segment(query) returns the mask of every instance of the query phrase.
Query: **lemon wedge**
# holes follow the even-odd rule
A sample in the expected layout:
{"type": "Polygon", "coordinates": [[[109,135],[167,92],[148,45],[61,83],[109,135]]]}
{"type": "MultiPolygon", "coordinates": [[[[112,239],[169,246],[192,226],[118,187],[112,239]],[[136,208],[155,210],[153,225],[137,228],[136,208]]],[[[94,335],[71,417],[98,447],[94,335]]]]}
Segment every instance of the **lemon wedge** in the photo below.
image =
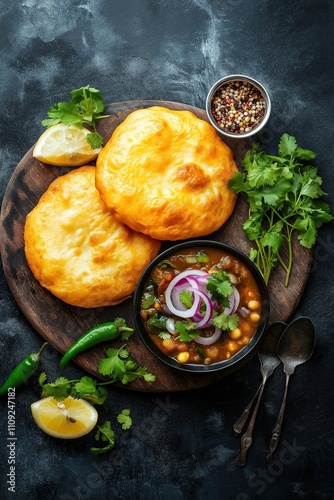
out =
{"type": "Polygon", "coordinates": [[[33,157],[43,162],[51,165],[75,167],[86,164],[96,158],[102,148],[93,149],[87,141],[87,135],[91,132],[85,128],[81,129],[74,125],[68,125],[60,123],[49,127],[39,138],[35,145],[33,152],[33,157]]]}
{"type": "Polygon", "coordinates": [[[31,406],[32,415],[38,427],[46,433],[56,438],[69,439],[77,438],[87,434],[95,427],[98,418],[98,414],[95,408],[88,402],[82,399],[75,399],[70,396],[62,401],[58,401],[50,396],[34,402],[31,406]]]}

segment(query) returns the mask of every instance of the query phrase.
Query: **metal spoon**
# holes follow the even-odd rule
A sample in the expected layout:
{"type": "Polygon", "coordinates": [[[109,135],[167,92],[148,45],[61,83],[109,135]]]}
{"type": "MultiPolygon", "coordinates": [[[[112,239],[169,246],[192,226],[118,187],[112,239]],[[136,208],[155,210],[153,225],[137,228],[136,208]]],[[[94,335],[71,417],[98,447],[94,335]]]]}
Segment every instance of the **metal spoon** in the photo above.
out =
{"type": "Polygon", "coordinates": [[[283,363],[284,371],[286,375],[286,381],[284,394],[281,407],[279,413],[276,423],[273,429],[270,444],[269,451],[266,457],[267,462],[271,461],[275,450],[278,444],[279,440],[286,403],[289,380],[294,371],[297,366],[307,361],[311,356],[314,350],[316,336],[314,326],[311,320],[307,317],[300,317],[291,323],[285,330],[278,344],[278,355],[283,363]]]}
{"type": "Polygon", "coordinates": [[[235,423],[233,427],[235,435],[238,436],[242,431],[254,402],[257,401],[250,421],[247,429],[241,438],[240,453],[236,460],[236,465],[241,467],[245,465],[247,453],[252,443],[252,434],[259,406],[265,385],[269,376],[271,376],[275,369],[281,362],[277,355],[277,346],[280,338],[286,326],[286,324],[282,322],[274,322],[267,330],[264,339],[261,344],[258,355],[260,360],[261,366],[262,381],[256,393],[246,407],[243,413],[235,423]]]}

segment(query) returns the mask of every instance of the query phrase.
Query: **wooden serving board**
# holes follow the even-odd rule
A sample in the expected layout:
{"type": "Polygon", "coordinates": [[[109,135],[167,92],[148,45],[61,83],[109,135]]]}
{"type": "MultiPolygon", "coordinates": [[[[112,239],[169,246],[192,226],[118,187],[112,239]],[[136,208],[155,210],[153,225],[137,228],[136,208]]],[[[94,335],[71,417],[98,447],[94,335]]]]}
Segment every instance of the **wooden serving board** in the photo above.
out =
{"type": "MultiPolygon", "coordinates": [[[[26,217],[55,178],[68,172],[70,168],[47,166],[32,158],[32,147],[22,159],[16,168],[9,182],[3,201],[1,213],[1,252],[5,275],[12,293],[20,309],[37,332],[55,348],[62,353],[83,333],[97,324],[119,317],[125,318],[128,324],[133,326],[132,300],[128,299],[118,306],[93,309],[85,309],[68,305],[40,286],[33,276],[26,262],[24,251],[23,231],[26,217]]],[[[156,375],[156,381],[152,384],[138,380],[124,387],[135,390],[151,392],[187,390],[205,386],[225,376],[226,372],[195,374],[173,370],[156,359],[144,346],[137,335],[133,335],[127,343],[132,355],[140,365],[145,366],[156,375]]],[[[269,290],[271,305],[270,322],[278,320],[287,321],[296,307],[307,280],[313,254],[303,247],[296,240],[293,242],[295,261],[288,289],[284,287],[284,274],[281,268],[276,269],[270,281],[269,290]]],[[[105,141],[109,139],[113,131],[125,118],[131,112],[137,109],[157,105],[177,110],[189,110],[202,119],[206,120],[206,111],[184,104],[167,101],[130,101],[110,104],[105,108],[110,117],[100,122],[99,131],[105,141]]],[[[241,225],[248,217],[248,206],[243,197],[239,196],[234,212],[222,228],[213,234],[209,238],[227,243],[248,254],[250,246],[241,225]]],[[[98,362],[104,355],[106,345],[101,345],[76,357],[76,362],[85,370],[94,376],[100,378],[97,369],[98,362]]],[[[234,152],[236,162],[240,166],[241,161],[251,143],[246,140],[232,140],[225,140],[234,152]]],[[[161,251],[178,242],[164,242],[161,251]]],[[[122,342],[117,340],[112,345],[119,346],[122,342]]]]}

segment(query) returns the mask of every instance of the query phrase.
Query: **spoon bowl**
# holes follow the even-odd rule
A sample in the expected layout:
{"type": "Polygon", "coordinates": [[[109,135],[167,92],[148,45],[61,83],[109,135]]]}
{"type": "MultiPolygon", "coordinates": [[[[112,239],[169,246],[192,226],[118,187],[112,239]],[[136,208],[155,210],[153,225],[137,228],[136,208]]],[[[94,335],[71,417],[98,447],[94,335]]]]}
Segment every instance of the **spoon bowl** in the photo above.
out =
{"type": "Polygon", "coordinates": [[[257,391],[254,396],[248,404],[239,418],[235,423],[233,427],[235,436],[237,436],[241,433],[250,413],[251,409],[256,400],[256,403],[247,429],[241,438],[240,449],[240,453],[235,462],[237,466],[241,467],[245,466],[247,453],[252,443],[252,434],[259,406],[267,379],[271,376],[275,369],[280,363],[281,361],[277,354],[277,348],[279,340],[286,326],[285,323],[279,321],[271,324],[267,329],[260,345],[258,354],[261,366],[262,381],[259,386],[257,391]]]}
{"type": "Polygon", "coordinates": [[[276,423],[273,429],[270,444],[269,451],[266,457],[267,462],[271,461],[275,450],[279,441],[285,409],[290,376],[294,373],[296,367],[305,362],[311,357],[314,350],[316,336],[314,326],[311,320],[307,317],[300,317],[293,321],[284,331],[278,344],[277,353],[282,362],[286,376],[285,390],[282,403],[276,423]]]}

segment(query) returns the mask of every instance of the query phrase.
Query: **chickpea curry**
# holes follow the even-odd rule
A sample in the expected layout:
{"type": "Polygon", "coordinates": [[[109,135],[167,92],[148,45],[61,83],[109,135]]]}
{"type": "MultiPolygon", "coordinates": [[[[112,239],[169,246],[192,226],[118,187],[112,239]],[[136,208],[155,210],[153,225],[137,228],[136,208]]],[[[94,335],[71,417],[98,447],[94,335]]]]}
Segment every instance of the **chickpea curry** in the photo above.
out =
{"type": "Polygon", "coordinates": [[[181,251],[160,262],[152,271],[145,285],[142,296],[140,317],[146,331],[159,349],[166,355],[173,357],[180,363],[208,365],[229,359],[249,343],[255,333],[261,318],[261,297],[257,283],[247,266],[236,257],[215,248],[194,248],[181,251]]]}

